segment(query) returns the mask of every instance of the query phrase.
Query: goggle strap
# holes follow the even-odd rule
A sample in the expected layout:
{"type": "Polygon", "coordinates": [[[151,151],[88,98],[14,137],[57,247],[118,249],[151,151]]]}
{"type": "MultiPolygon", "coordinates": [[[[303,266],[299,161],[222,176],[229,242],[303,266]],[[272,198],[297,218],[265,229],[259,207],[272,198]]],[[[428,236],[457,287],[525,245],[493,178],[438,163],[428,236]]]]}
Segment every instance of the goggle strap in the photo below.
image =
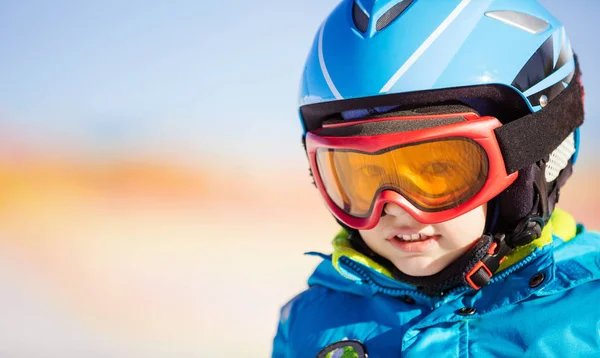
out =
{"type": "Polygon", "coordinates": [[[570,83],[557,97],[552,100],[548,106],[537,112],[525,116],[494,129],[505,163],[506,168],[508,173],[513,173],[545,158],[553,151],[578,127],[584,122],[584,110],[582,101],[583,91],[580,80],[581,72],[575,55],[575,73],[570,83]]]}

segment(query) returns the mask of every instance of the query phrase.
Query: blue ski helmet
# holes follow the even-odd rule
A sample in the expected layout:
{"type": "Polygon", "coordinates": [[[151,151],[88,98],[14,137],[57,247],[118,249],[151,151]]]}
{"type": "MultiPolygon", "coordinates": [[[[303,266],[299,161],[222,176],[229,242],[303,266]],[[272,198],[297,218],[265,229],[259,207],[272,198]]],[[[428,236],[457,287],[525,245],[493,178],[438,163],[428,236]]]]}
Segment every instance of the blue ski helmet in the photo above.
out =
{"type": "MultiPolygon", "coordinates": [[[[505,125],[529,115],[536,115],[531,120],[543,119],[544,127],[533,130],[524,126],[522,136],[528,135],[530,148],[544,148],[535,153],[544,164],[548,201],[546,210],[536,210],[536,175],[532,165],[526,166],[521,161],[511,169],[519,171],[519,179],[499,198],[501,214],[506,220],[505,226],[514,227],[526,216],[534,214],[546,216],[552,211],[560,188],[570,174],[578,149],[578,127],[583,120],[582,87],[577,79],[578,92],[569,96],[568,106],[553,105],[553,101],[567,88],[578,73],[578,65],[563,25],[535,0],[343,0],[324,21],[318,30],[308,56],[302,77],[299,98],[299,113],[304,133],[319,128],[323,121],[332,117],[355,112],[364,114],[392,107],[411,109],[457,101],[476,110],[479,114],[495,116],[505,125]],[[574,107],[578,115],[569,116],[570,107],[574,107]]],[[[500,145],[512,146],[511,139],[500,145]]],[[[530,149],[519,148],[516,155],[530,149]]]]}

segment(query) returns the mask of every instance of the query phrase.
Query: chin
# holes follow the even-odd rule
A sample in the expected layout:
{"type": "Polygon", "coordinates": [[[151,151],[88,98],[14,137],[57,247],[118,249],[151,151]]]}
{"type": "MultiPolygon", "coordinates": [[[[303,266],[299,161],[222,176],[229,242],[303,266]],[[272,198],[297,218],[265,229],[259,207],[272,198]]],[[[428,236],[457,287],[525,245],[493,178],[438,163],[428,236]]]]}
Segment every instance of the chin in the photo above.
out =
{"type": "Polygon", "coordinates": [[[439,260],[435,260],[431,258],[425,257],[412,257],[410,258],[404,258],[399,262],[394,262],[394,265],[402,272],[407,275],[416,277],[429,276],[436,274],[446,267],[449,263],[440,262],[439,260]]]}

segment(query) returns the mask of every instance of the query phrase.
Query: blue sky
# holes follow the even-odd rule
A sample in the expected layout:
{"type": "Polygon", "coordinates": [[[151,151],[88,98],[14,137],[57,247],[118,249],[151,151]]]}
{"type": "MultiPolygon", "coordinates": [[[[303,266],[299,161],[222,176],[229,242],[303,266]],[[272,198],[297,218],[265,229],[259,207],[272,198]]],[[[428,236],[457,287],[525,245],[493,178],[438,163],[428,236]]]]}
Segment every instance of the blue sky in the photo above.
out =
{"type": "MultiPolygon", "coordinates": [[[[69,146],[84,156],[108,158],[145,153],[193,163],[219,162],[236,166],[272,165],[287,166],[305,165],[300,140],[300,127],[296,114],[296,98],[301,70],[313,37],[321,21],[338,2],[333,0],[312,0],[291,2],[257,1],[131,0],[47,1],[24,0],[0,3],[0,128],[16,127],[38,139],[69,146]]],[[[574,49],[579,54],[586,87],[587,122],[584,126],[582,161],[592,163],[595,157],[590,149],[600,127],[595,120],[599,110],[595,99],[600,93],[598,81],[600,73],[596,65],[600,44],[592,37],[600,31],[597,19],[600,2],[593,0],[541,0],[565,25],[574,49]]]]}

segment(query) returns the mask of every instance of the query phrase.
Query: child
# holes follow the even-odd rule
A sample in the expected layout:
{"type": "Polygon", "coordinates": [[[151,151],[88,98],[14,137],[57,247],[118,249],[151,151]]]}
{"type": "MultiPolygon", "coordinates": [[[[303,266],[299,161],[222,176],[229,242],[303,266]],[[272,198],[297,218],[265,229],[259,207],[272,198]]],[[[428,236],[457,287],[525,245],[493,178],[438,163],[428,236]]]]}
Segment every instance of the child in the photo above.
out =
{"type": "Polygon", "coordinates": [[[511,357],[600,357],[600,238],[577,224],[568,213],[555,208],[562,186],[570,175],[577,156],[579,128],[583,120],[583,95],[579,68],[562,25],[534,0],[416,0],[343,0],[318,31],[304,71],[299,112],[304,129],[304,142],[316,186],[330,211],[344,229],[333,241],[333,255],[319,255],[324,259],[308,281],[309,288],[283,306],[272,357],[511,357]]]}

